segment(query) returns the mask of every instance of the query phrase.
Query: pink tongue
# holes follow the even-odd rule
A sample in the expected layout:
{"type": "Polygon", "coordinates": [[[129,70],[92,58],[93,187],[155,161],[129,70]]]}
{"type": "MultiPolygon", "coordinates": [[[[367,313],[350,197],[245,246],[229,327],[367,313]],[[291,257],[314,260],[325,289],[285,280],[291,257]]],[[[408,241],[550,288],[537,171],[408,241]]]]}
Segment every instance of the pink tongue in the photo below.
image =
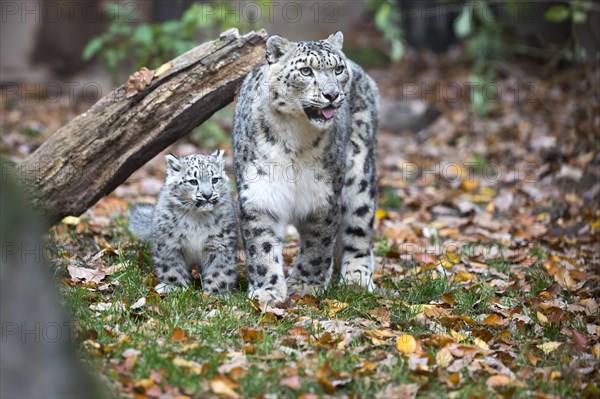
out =
{"type": "Polygon", "coordinates": [[[322,109],[323,116],[327,119],[331,119],[332,118],[334,114],[335,108],[331,106],[329,106],[327,107],[322,109]]]}

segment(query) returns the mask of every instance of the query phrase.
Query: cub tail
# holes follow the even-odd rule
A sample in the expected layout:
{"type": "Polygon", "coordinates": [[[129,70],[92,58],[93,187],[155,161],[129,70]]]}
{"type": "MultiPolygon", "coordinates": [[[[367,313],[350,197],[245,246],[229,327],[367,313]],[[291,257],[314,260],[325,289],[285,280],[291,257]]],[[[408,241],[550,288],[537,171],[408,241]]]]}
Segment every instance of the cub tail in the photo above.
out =
{"type": "Polygon", "coordinates": [[[133,206],[129,212],[128,219],[129,229],[135,236],[144,241],[149,241],[152,236],[152,221],[154,209],[154,205],[142,203],[133,206]]]}

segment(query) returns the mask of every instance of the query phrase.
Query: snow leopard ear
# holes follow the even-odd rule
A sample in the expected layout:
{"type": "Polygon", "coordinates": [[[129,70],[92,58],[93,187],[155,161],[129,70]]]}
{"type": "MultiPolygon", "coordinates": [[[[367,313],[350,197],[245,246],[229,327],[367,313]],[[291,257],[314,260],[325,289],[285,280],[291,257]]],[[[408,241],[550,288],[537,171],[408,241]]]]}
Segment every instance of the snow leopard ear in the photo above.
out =
{"type": "Polygon", "coordinates": [[[326,40],[327,41],[335,48],[339,50],[342,50],[343,44],[343,38],[344,40],[343,34],[341,31],[337,31],[329,36],[326,40]]]}
{"type": "Polygon", "coordinates": [[[182,166],[182,164],[180,158],[174,154],[170,154],[166,155],[165,160],[166,158],[168,172],[169,171],[177,172],[181,170],[182,166]]]}
{"type": "Polygon", "coordinates": [[[266,46],[266,58],[268,63],[272,64],[276,62],[286,53],[289,48],[289,44],[290,44],[288,40],[278,35],[272,35],[267,39],[266,46]]]}

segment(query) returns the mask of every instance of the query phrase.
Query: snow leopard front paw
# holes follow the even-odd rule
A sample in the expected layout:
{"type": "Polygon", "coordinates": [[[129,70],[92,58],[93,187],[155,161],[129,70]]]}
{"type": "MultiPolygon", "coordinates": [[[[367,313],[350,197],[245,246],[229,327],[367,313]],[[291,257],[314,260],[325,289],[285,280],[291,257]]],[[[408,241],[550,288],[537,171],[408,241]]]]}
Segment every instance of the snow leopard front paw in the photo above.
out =
{"type": "Polygon", "coordinates": [[[376,288],[373,281],[371,272],[363,270],[351,270],[353,271],[348,271],[341,277],[340,282],[341,285],[357,286],[365,289],[369,292],[373,292],[376,288]]]}
{"type": "Polygon", "coordinates": [[[325,291],[327,285],[320,284],[308,283],[294,277],[290,277],[287,281],[287,286],[289,295],[297,295],[301,296],[308,295],[312,295],[316,296],[320,294],[325,291]]]}
{"type": "Polygon", "coordinates": [[[281,287],[276,286],[267,287],[258,289],[250,290],[249,294],[250,298],[258,300],[258,301],[261,306],[266,305],[278,307],[283,305],[287,299],[287,292],[285,286],[281,287]]]}
{"type": "Polygon", "coordinates": [[[164,283],[160,283],[155,286],[155,291],[159,294],[164,294],[178,290],[185,290],[187,287],[184,286],[174,285],[164,283]]]}
{"type": "Polygon", "coordinates": [[[345,266],[343,265],[341,274],[340,283],[353,286],[357,286],[365,289],[369,292],[373,292],[376,288],[373,282],[373,273],[374,265],[365,263],[359,260],[354,260],[347,263],[345,266]]]}

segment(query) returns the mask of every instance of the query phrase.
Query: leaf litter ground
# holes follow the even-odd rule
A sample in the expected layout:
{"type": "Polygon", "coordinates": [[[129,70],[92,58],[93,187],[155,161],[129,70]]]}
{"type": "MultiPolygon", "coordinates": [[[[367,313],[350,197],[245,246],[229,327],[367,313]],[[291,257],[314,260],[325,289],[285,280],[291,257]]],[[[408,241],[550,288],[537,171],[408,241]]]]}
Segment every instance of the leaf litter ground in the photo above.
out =
{"type": "MultiPolygon", "coordinates": [[[[493,103],[487,119],[471,113],[466,99],[447,95],[448,87],[466,87],[468,68],[454,59],[412,55],[395,67],[372,71],[385,98],[399,98],[407,82],[425,83],[430,90],[414,93],[406,100],[431,102],[442,112],[438,119],[419,133],[382,131],[379,138],[379,207],[376,217],[375,251],[377,256],[376,293],[364,293],[336,285],[320,296],[293,297],[289,308],[264,308],[246,298],[247,285],[242,264],[239,291],[228,297],[209,296],[194,288],[161,296],[155,292],[148,246],[134,239],[127,231],[124,213],[134,201],[152,201],[160,188],[165,167],[160,155],[81,217],[68,217],[50,231],[48,249],[65,302],[74,320],[80,357],[101,373],[116,395],[156,397],[407,397],[599,397],[600,328],[598,298],[600,164],[598,70],[581,67],[559,71],[545,78],[507,73],[496,81],[502,97],[493,103]]],[[[54,103],[37,103],[25,108],[4,105],[2,152],[15,159],[22,158],[80,109],[54,103]]],[[[297,241],[291,229],[284,252],[288,267],[297,252],[297,241]]],[[[184,154],[199,151],[197,146],[185,140],[167,150],[184,154]]]]}

